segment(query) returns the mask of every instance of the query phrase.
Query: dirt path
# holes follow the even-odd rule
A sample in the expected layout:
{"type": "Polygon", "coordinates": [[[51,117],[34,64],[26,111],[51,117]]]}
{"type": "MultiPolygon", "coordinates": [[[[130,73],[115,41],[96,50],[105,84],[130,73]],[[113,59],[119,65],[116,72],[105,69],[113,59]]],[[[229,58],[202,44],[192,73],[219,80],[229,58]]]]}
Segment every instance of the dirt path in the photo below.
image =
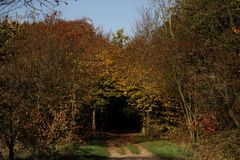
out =
{"type": "Polygon", "coordinates": [[[110,156],[109,160],[159,160],[158,158],[138,144],[134,144],[134,142],[133,137],[137,134],[119,134],[121,135],[116,135],[115,138],[113,138],[107,141],[108,146],[108,150],[110,154],[110,156]],[[137,154],[132,153],[129,149],[128,145],[134,146],[134,148],[137,148],[138,152],[137,154]]]}

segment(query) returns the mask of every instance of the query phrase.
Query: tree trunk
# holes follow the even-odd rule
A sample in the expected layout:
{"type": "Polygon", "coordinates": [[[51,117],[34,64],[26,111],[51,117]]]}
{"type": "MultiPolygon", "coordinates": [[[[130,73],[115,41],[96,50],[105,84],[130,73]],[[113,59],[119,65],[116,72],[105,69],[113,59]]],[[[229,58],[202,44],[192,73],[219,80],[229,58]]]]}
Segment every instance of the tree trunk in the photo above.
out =
{"type": "Polygon", "coordinates": [[[0,153],[0,160],[3,160],[3,156],[1,150],[0,153]]]}
{"type": "Polygon", "coordinates": [[[229,110],[229,114],[230,116],[237,128],[240,128],[240,97],[237,97],[234,101],[232,105],[229,110]]]}
{"type": "Polygon", "coordinates": [[[141,132],[145,137],[147,135],[146,130],[146,124],[147,126],[146,120],[146,116],[144,114],[143,122],[143,126],[141,132]]]}
{"type": "Polygon", "coordinates": [[[240,124],[239,119],[232,110],[233,109],[229,109],[229,114],[235,124],[237,128],[240,128],[240,124]]]}
{"type": "Polygon", "coordinates": [[[172,28],[172,14],[170,10],[169,22],[168,20],[169,25],[169,29],[172,40],[176,39],[175,38],[174,35],[172,28]]]}
{"type": "Polygon", "coordinates": [[[194,121],[195,121],[193,114],[191,110],[191,108],[186,101],[186,100],[183,94],[180,82],[178,81],[177,80],[178,91],[180,95],[182,102],[182,103],[184,110],[187,124],[189,128],[189,133],[193,144],[194,143],[197,141],[197,134],[195,128],[191,128],[195,126],[192,126],[194,121]]]}
{"type": "Polygon", "coordinates": [[[9,155],[9,160],[14,160],[14,139],[12,135],[10,138],[9,147],[8,145],[9,155]]]}
{"type": "Polygon", "coordinates": [[[94,110],[92,113],[92,131],[94,131],[95,133],[96,129],[96,115],[94,114],[96,114],[94,110]]]}
{"type": "Polygon", "coordinates": [[[13,127],[14,129],[13,122],[13,107],[10,107],[10,115],[9,119],[10,117],[9,122],[10,128],[9,132],[10,130],[9,141],[8,145],[9,155],[9,160],[14,160],[14,132],[13,127]]]}

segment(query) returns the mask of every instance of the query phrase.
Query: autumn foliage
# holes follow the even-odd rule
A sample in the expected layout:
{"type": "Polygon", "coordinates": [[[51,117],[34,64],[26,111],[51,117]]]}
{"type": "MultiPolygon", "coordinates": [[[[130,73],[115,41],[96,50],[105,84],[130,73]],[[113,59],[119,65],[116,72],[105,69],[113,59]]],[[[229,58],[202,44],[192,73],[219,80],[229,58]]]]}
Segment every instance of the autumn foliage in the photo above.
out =
{"type": "Polygon", "coordinates": [[[10,157],[14,159],[14,150],[27,148],[35,158],[57,154],[55,145],[60,143],[75,142],[80,142],[96,133],[91,131],[93,118],[92,111],[96,116],[97,131],[106,131],[110,125],[107,121],[115,119],[110,114],[118,111],[125,116],[137,122],[137,128],[149,137],[165,138],[186,143],[190,143],[200,151],[204,143],[214,144],[215,137],[221,137],[226,139],[226,143],[221,143],[223,156],[233,158],[239,156],[239,133],[240,121],[239,104],[240,82],[239,69],[240,65],[239,52],[240,48],[239,25],[239,0],[212,1],[207,5],[208,1],[187,0],[173,1],[169,0],[167,5],[160,0],[151,0],[155,7],[146,10],[136,29],[136,34],[131,38],[124,34],[124,30],[120,29],[109,38],[103,34],[85,19],[73,21],[64,21],[54,16],[47,16],[43,21],[31,23],[25,22],[20,23],[5,21],[0,23],[0,53],[1,58],[0,75],[1,94],[0,129],[1,143],[8,148],[10,157]],[[231,150],[226,148],[231,145],[231,150]],[[159,13],[152,16],[151,13],[159,13]]]}

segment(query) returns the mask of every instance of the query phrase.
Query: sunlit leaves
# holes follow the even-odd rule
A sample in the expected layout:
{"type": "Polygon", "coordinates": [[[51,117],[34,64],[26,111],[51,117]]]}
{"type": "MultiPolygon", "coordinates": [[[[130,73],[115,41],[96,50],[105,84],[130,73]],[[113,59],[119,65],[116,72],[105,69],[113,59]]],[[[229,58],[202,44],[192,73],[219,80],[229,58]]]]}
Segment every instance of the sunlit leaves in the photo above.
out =
{"type": "Polygon", "coordinates": [[[20,30],[20,26],[17,22],[13,22],[3,21],[5,22],[0,22],[0,60],[3,61],[7,59],[13,53],[9,53],[9,49],[12,47],[14,38],[19,34],[20,30]]]}
{"type": "Polygon", "coordinates": [[[121,48],[125,46],[129,41],[129,37],[125,35],[124,34],[124,30],[122,29],[120,29],[115,32],[117,33],[113,33],[112,42],[113,44],[121,48]]]}
{"type": "Polygon", "coordinates": [[[232,31],[237,34],[240,34],[240,27],[232,27],[232,31]]]}

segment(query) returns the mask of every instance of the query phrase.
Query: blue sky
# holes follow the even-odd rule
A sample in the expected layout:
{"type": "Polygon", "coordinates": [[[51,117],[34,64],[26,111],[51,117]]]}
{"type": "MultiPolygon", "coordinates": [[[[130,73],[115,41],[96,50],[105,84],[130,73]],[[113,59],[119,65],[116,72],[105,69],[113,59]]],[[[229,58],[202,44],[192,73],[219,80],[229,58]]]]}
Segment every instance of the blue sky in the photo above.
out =
{"type": "Polygon", "coordinates": [[[143,6],[147,7],[148,1],[149,0],[79,0],[75,1],[70,1],[68,5],[63,5],[63,3],[60,7],[56,8],[62,12],[62,18],[67,20],[71,20],[80,19],[84,17],[90,18],[92,21],[95,27],[101,27],[104,31],[105,32],[110,32],[108,31],[114,32],[118,29],[123,28],[126,34],[131,35],[133,35],[133,28],[136,22],[139,17],[139,12],[143,6]]]}

